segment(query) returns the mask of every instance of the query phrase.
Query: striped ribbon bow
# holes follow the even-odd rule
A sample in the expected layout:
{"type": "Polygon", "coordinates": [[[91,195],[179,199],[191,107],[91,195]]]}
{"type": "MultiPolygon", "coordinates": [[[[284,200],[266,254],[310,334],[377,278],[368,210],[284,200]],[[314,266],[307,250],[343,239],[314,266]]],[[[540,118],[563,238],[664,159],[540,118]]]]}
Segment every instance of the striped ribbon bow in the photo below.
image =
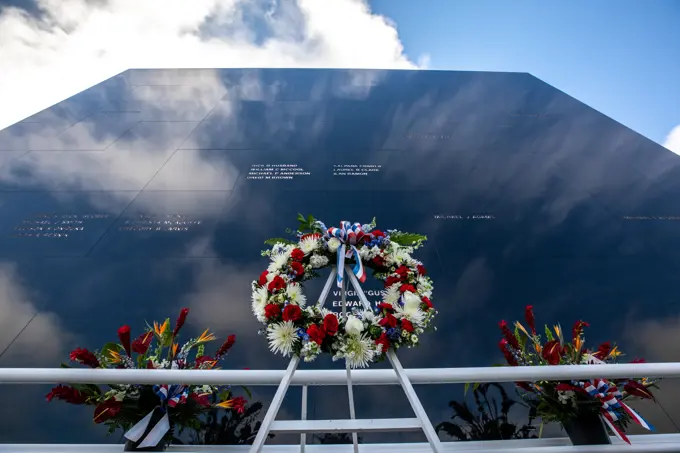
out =
{"type": "Polygon", "coordinates": [[[579,382],[579,384],[591,397],[599,399],[602,403],[601,414],[605,422],[618,438],[630,444],[630,442],[626,435],[614,424],[620,417],[616,413],[615,409],[622,409],[637,423],[641,426],[649,430],[654,430],[653,426],[646,421],[638,414],[621,400],[622,395],[615,385],[610,385],[603,380],[597,379],[593,381],[579,382]]]}
{"type": "Polygon", "coordinates": [[[184,385],[160,385],[153,388],[160,401],[160,405],[155,408],[134,426],[123,435],[132,442],[137,442],[142,438],[151,421],[154,412],[158,409],[164,413],[163,417],[153,427],[138,446],[138,448],[153,447],[159,444],[170,428],[169,417],[168,418],[167,408],[173,408],[187,401],[189,390],[188,386],[184,385]]]}
{"type": "Polygon", "coordinates": [[[352,270],[360,282],[365,282],[366,276],[360,256],[356,246],[365,236],[372,237],[371,233],[363,233],[361,223],[350,224],[348,221],[342,221],[339,228],[333,227],[326,229],[325,225],[321,224],[325,239],[337,238],[341,243],[337,251],[337,269],[336,282],[338,287],[342,287],[344,275],[344,267],[345,259],[354,256],[355,264],[352,270]]]}

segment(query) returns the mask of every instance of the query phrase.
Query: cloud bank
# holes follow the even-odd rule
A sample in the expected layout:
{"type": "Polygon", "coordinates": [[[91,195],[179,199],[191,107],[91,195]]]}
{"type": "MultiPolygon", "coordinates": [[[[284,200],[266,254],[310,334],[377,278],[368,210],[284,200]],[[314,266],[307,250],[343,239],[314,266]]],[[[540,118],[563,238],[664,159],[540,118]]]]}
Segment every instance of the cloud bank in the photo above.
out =
{"type": "MultiPolygon", "coordinates": [[[[405,54],[394,23],[382,16],[373,14],[364,0],[192,0],[145,0],[34,0],[38,15],[16,7],[5,8],[0,13],[0,60],[4,69],[0,72],[0,130],[24,118],[129,68],[294,67],[389,68],[412,69],[418,67],[405,54]]],[[[422,66],[428,62],[427,56],[419,56],[418,60],[422,66]]]]}
{"type": "Polygon", "coordinates": [[[680,154],[680,124],[670,131],[663,145],[670,150],[677,154],[680,154]]]}

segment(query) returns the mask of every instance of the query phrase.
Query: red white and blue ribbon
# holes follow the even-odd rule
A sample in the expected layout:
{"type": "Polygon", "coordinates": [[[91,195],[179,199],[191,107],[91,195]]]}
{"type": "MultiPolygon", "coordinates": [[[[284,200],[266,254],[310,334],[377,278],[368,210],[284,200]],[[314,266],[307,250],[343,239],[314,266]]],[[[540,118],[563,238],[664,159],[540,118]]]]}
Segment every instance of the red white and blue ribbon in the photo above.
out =
{"type": "Polygon", "coordinates": [[[137,442],[141,439],[149,425],[156,409],[160,408],[164,413],[163,417],[156,424],[147,434],[137,448],[153,447],[159,444],[170,428],[169,417],[167,412],[167,408],[173,408],[186,402],[188,397],[189,389],[186,385],[162,385],[153,387],[160,400],[160,405],[155,408],[141,420],[125,433],[124,437],[133,442],[137,442]]]}
{"type": "Polygon", "coordinates": [[[345,259],[354,256],[355,264],[352,271],[360,282],[365,282],[366,276],[363,264],[356,246],[365,236],[371,237],[370,233],[363,233],[361,224],[357,223],[351,224],[347,221],[342,221],[339,228],[333,227],[327,229],[325,235],[325,239],[335,238],[339,240],[341,244],[337,251],[337,269],[336,282],[338,287],[342,287],[344,275],[344,267],[345,259]]]}
{"type": "Polygon", "coordinates": [[[617,415],[616,410],[623,410],[637,423],[641,426],[649,430],[654,430],[653,426],[646,421],[638,414],[621,400],[622,395],[615,385],[609,385],[606,381],[599,379],[591,381],[579,382],[579,384],[591,397],[599,399],[602,403],[601,414],[605,422],[618,438],[630,444],[630,442],[626,435],[614,424],[620,417],[617,415]]]}

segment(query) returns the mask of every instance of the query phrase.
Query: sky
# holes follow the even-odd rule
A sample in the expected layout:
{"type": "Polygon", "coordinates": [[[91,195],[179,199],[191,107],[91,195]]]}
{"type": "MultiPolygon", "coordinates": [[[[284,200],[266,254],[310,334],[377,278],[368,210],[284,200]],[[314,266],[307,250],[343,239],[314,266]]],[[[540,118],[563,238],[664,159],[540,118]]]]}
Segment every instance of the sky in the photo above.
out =
{"type": "Polygon", "coordinates": [[[370,0],[0,0],[0,129],[7,126],[131,67],[331,67],[508,71],[529,72],[649,138],[680,154],[680,0],[657,0],[646,2],[635,0],[563,0],[547,2],[540,0],[370,0]]]}

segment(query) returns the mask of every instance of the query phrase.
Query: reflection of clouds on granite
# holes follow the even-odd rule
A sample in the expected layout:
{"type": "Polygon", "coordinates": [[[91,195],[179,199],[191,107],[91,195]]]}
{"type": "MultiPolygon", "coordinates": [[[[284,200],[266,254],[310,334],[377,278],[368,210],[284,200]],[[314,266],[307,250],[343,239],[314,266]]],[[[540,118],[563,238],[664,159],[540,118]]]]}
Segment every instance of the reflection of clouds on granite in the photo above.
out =
{"type": "Polygon", "coordinates": [[[39,297],[26,287],[26,283],[20,279],[14,264],[0,263],[0,352],[4,350],[2,360],[5,364],[10,363],[16,366],[34,364],[47,358],[51,358],[59,355],[63,352],[65,337],[65,332],[59,319],[55,314],[47,312],[40,312],[36,306],[35,298],[39,297]]]}

